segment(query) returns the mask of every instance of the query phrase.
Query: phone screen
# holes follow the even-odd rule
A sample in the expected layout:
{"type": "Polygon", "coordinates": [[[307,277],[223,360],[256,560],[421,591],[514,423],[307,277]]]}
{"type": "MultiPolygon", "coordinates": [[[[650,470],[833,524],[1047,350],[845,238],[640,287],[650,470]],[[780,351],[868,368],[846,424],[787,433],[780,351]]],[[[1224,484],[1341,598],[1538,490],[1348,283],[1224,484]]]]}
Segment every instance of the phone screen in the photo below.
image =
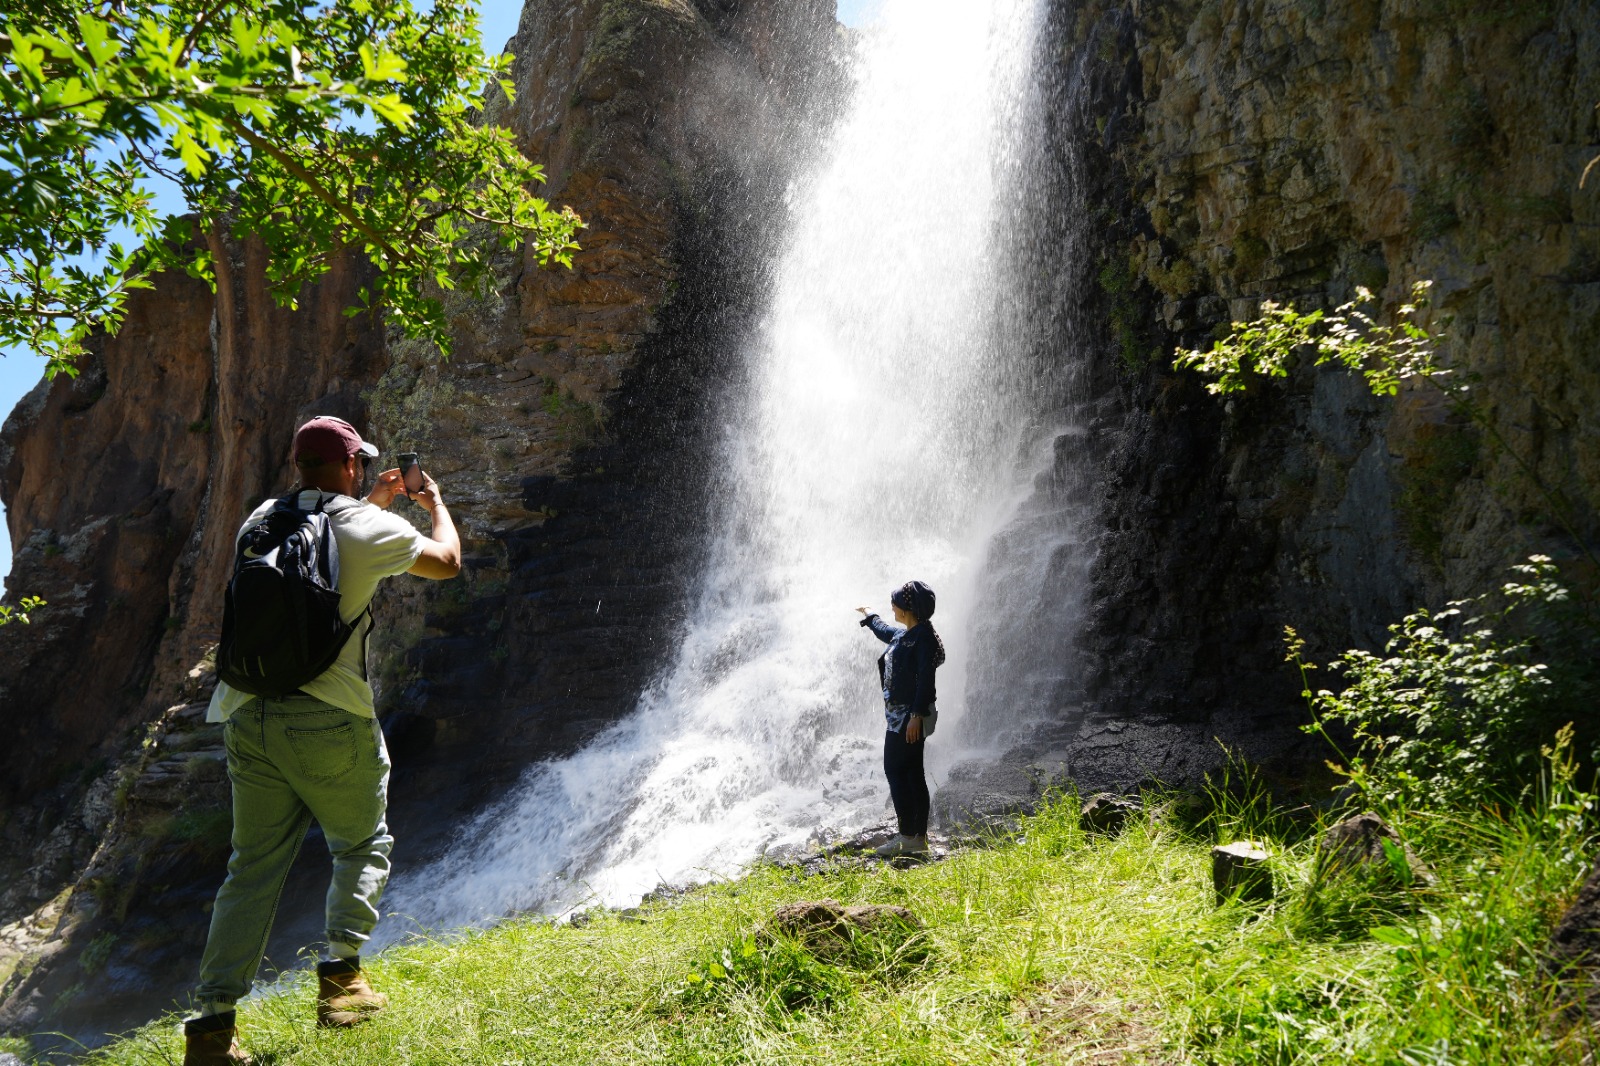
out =
{"type": "Polygon", "coordinates": [[[419,456],[415,453],[402,453],[399,457],[400,470],[402,475],[403,484],[408,495],[413,495],[424,487],[423,475],[420,467],[419,456]]]}

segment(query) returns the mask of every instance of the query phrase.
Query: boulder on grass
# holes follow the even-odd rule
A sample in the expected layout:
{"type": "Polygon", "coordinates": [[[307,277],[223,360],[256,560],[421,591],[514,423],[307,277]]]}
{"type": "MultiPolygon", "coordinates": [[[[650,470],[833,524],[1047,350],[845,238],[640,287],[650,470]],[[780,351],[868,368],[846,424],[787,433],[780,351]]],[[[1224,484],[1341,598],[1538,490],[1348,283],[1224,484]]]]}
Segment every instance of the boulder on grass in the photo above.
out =
{"type": "Polygon", "coordinates": [[[924,928],[921,920],[907,908],[894,905],[863,905],[845,906],[832,899],[785,904],[776,910],[767,928],[769,932],[784,934],[800,942],[817,957],[826,959],[842,953],[858,936],[867,935],[895,945],[908,940],[924,928]]]}
{"type": "Polygon", "coordinates": [[[1597,862],[1583,886],[1553,930],[1543,966],[1576,998],[1580,998],[1590,1018],[1600,1022],[1600,862],[1597,862]]]}
{"type": "Polygon", "coordinates": [[[1384,877],[1430,885],[1434,879],[1434,873],[1381,817],[1370,811],[1349,818],[1329,828],[1320,842],[1318,858],[1319,868],[1326,874],[1362,870],[1384,877]],[[1403,875],[1391,853],[1402,858],[1409,875],[1403,875]]]}
{"type": "Polygon", "coordinates": [[[1142,811],[1142,806],[1138,800],[1107,793],[1098,793],[1083,804],[1080,813],[1080,826],[1087,833],[1115,835],[1123,830],[1130,818],[1142,811]]]}
{"type": "Polygon", "coordinates": [[[1256,841],[1241,841],[1215,847],[1212,852],[1213,880],[1218,906],[1233,898],[1247,901],[1269,901],[1275,896],[1272,872],[1268,864],[1270,856],[1264,845],[1256,841]]]}

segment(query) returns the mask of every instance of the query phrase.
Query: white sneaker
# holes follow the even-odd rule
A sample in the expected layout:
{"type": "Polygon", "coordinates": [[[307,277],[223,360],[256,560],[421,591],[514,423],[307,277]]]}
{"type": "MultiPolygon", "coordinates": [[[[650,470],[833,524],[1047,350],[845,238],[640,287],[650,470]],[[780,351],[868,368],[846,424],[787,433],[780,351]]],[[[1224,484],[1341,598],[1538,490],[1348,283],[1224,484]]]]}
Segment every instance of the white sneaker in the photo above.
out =
{"type": "Polygon", "coordinates": [[[904,854],[904,845],[907,838],[897,833],[892,839],[875,849],[875,854],[881,858],[893,858],[904,854]]]}
{"type": "Polygon", "coordinates": [[[928,850],[927,836],[906,836],[897,834],[893,839],[876,849],[876,854],[881,858],[887,859],[910,855],[926,854],[928,850]]]}

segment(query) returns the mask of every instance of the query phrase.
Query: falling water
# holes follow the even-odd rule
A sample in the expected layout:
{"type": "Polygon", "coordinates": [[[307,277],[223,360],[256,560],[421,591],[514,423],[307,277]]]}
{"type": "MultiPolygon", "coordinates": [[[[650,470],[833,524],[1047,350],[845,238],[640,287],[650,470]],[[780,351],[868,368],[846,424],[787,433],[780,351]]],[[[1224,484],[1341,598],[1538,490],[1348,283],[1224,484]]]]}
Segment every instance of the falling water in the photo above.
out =
{"type": "Polygon", "coordinates": [[[559,909],[584,901],[621,903],[657,885],[730,868],[769,848],[884,819],[881,700],[875,695],[877,642],[855,624],[858,604],[888,614],[887,593],[913,576],[942,593],[936,620],[952,655],[940,678],[941,727],[928,752],[935,781],[958,747],[971,613],[990,542],[1028,496],[1041,433],[1032,360],[1007,315],[1009,220],[1027,156],[1029,71],[1040,26],[1039,0],[888,0],[879,26],[862,41],[854,93],[814,171],[791,192],[792,231],[779,256],[774,297],[723,447],[721,506],[696,608],[671,666],[631,715],[578,754],[532,768],[514,793],[467,829],[456,852],[395,886],[394,907],[427,926],[461,924],[528,908],[559,909]]]}

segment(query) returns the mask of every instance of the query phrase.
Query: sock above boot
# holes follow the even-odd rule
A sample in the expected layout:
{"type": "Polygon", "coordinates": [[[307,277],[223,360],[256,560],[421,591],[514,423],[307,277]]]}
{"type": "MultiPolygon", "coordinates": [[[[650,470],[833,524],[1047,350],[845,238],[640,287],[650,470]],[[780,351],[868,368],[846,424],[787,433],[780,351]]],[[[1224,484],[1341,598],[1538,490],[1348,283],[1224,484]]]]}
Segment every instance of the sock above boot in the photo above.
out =
{"type": "Polygon", "coordinates": [[[359,955],[348,958],[339,958],[319,963],[317,969],[319,977],[332,977],[359,972],[361,968],[359,955]]]}
{"type": "Polygon", "coordinates": [[[198,1035],[236,1029],[237,1012],[231,1006],[224,1010],[184,1021],[185,1034],[198,1035]]]}

